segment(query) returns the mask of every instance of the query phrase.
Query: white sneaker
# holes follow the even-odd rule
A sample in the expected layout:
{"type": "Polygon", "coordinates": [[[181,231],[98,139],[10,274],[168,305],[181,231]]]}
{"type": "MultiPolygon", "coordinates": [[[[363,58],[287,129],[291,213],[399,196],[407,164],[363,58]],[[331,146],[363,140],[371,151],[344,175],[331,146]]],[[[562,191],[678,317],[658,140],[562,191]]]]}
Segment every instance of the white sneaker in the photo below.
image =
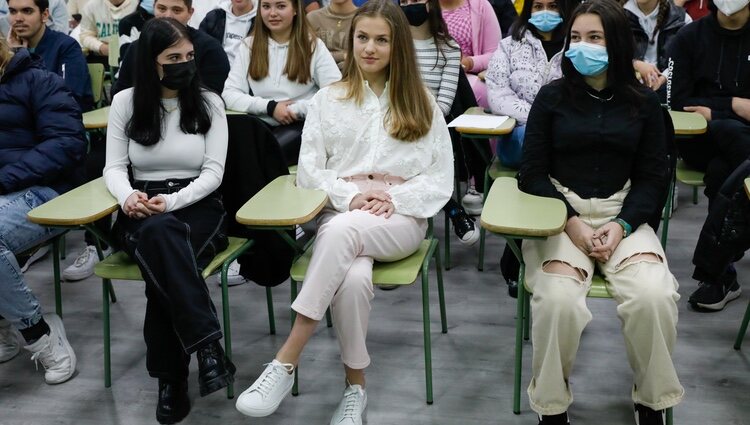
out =
{"type": "Polygon", "coordinates": [[[25,263],[21,268],[21,272],[24,273],[28,270],[31,265],[41,259],[45,256],[50,252],[50,245],[47,244],[40,247],[29,257],[25,263]]]}
{"type": "Polygon", "coordinates": [[[467,213],[470,215],[481,215],[483,207],[483,196],[472,187],[470,187],[465,194],[462,199],[462,205],[467,213]]]}
{"type": "Polygon", "coordinates": [[[343,397],[336,410],[330,422],[330,425],[363,425],[362,419],[363,413],[367,405],[367,395],[365,390],[359,385],[350,385],[345,389],[343,397]]]}
{"type": "Polygon", "coordinates": [[[64,326],[60,318],[55,314],[47,314],[44,318],[50,328],[50,333],[41,337],[40,339],[24,348],[32,353],[31,360],[42,364],[45,370],[45,381],[49,384],[58,384],[67,381],[73,376],[76,366],[76,356],[66,337],[64,326]]]}
{"type": "MultiPolygon", "coordinates": [[[[230,264],[228,268],[227,279],[227,286],[236,286],[244,284],[249,281],[245,277],[240,274],[240,266],[237,259],[230,264]]],[[[215,279],[217,284],[221,287],[221,277],[220,273],[215,275],[215,279]]]]}
{"type": "Polygon", "coordinates": [[[17,330],[6,320],[0,320],[0,363],[8,361],[14,358],[20,351],[20,344],[17,330]]]}
{"type": "Polygon", "coordinates": [[[291,391],[294,381],[294,365],[282,363],[275,359],[270,363],[266,364],[266,368],[254,383],[238,397],[236,404],[237,410],[247,416],[254,417],[265,417],[275,412],[283,400],[291,391]]]}
{"type": "MultiPolygon", "coordinates": [[[[62,279],[69,281],[76,281],[85,279],[93,275],[94,271],[94,267],[99,261],[95,246],[89,245],[78,255],[73,264],[67,267],[62,273],[62,279]]],[[[106,249],[103,253],[105,257],[111,253],[111,249],[106,249]]]]}

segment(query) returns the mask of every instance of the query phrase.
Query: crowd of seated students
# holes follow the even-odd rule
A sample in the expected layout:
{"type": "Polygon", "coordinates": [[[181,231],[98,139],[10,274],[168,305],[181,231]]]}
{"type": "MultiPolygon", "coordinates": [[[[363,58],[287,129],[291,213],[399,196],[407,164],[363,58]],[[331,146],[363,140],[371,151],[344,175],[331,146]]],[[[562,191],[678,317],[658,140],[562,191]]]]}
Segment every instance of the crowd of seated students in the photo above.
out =
{"type": "MultiPolygon", "coordinates": [[[[483,0],[383,0],[358,1],[241,0],[205,2],[196,23],[193,0],[69,0],[70,28],[80,22],[80,45],[68,35],[67,11],[62,30],[53,29],[63,18],[51,16],[62,0],[0,0],[0,210],[0,258],[0,363],[17,356],[22,344],[44,366],[46,383],[61,383],[73,377],[77,361],[59,317],[45,313],[24,281],[20,255],[56,236],[58,231],[26,222],[27,211],[98,175],[82,176],[87,142],[80,115],[94,106],[83,47],[91,55],[108,56],[110,35],[120,33],[121,67],[113,86],[106,145],[105,162],[96,166],[122,209],[112,230],[114,239],[145,273],[147,305],[144,328],[148,374],[158,379],[157,421],[179,423],[189,412],[187,362],[197,352],[201,396],[233,383],[235,367],[222,351],[220,326],[200,271],[226,244],[226,219],[217,190],[223,178],[228,139],[225,109],[246,112],[271,130],[288,165],[298,164],[298,185],[326,191],[330,202],[317,219],[319,230],[305,284],[292,308],[299,314],[287,340],[256,381],[237,400],[237,410],[252,417],[272,415],[289,392],[302,351],[329,305],[337,332],[347,385],[331,422],[360,424],[367,404],[364,371],[370,362],[365,342],[372,299],[372,261],[393,261],[412,254],[424,236],[427,218],[444,209],[462,242],[473,243],[479,235],[470,211],[452,198],[455,144],[446,125],[459,96],[460,81],[466,73],[473,101],[497,114],[513,117],[518,125],[496,148],[502,164],[519,169],[520,190],[562,200],[569,216],[563,233],[543,241],[529,241],[522,247],[533,316],[533,376],[527,393],[541,425],[569,424],[567,410],[572,401],[569,379],[580,337],[591,316],[583,301],[596,269],[606,276],[616,301],[634,378],[632,395],[637,424],[665,425],[665,410],[680,403],[684,393],[670,356],[676,339],[678,288],[650,221],[661,210],[668,176],[666,123],[661,104],[704,116],[709,131],[689,141],[678,141],[679,154],[688,166],[704,171],[710,213],[693,256],[698,287],[687,301],[695,311],[718,311],[741,293],[734,265],[749,244],[716,249],[726,227],[746,223],[728,213],[739,200],[738,173],[750,174],[750,81],[750,1],[592,0],[525,0],[513,25],[501,35],[497,2],[483,0]],[[159,260],[169,252],[170,267],[159,260]]],[[[97,260],[93,237],[87,237],[87,249],[63,275],[72,281],[90,276],[97,260]]],[[[234,282],[245,282],[233,264],[234,282]]]]}

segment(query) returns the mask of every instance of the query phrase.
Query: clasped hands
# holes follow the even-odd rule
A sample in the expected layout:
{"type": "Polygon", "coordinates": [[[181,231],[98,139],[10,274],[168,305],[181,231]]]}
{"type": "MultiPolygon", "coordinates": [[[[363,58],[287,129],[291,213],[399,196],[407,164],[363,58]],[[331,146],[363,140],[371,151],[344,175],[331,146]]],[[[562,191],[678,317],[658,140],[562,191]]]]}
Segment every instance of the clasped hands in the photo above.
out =
{"type": "Polygon", "coordinates": [[[395,209],[390,196],[386,191],[380,190],[370,190],[363,193],[360,193],[355,196],[350,203],[349,207],[349,211],[357,210],[368,211],[372,214],[379,216],[382,215],[387,219],[394,213],[395,209]]]}
{"type": "Polygon", "coordinates": [[[575,216],[568,219],[565,229],[565,231],[575,245],[588,256],[600,262],[607,262],[623,238],[623,228],[618,222],[609,222],[595,230],[585,223],[579,217],[575,216]]]}
{"type": "Polygon", "coordinates": [[[163,213],[166,208],[166,202],[163,196],[157,195],[149,198],[147,194],[140,191],[136,191],[127,198],[123,207],[123,210],[125,214],[132,218],[139,219],[143,219],[152,215],[163,213]]]}

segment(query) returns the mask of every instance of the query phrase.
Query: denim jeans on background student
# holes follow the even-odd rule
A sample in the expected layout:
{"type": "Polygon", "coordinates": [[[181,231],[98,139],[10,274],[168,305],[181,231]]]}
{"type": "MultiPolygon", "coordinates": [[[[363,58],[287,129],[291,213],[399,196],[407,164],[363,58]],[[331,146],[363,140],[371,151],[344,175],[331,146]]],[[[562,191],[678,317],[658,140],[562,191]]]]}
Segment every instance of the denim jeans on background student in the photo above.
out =
{"type": "Polygon", "coordinates": [[[0,195],[0,315],[9,321],[18,329],[26,329],[37,323],[43,317],[38,301],[24,281],[16,255],[61,233],[63,229],[58,229],[37,225],[27,220],[27,213],[32,209],[58,196],[57,192],[50,188],[39,186],[34,186],[27,189],[8,194],[0,195]]]}
{"type": "Polygon", "coordinates": [[[498,144],[496,149],[498,158],[504,166],[516,169],[519,168],[522,156],[522,152],[526,126],[522,125],[523,126],[516,126],[510,135],[504,137],[498,144]]]}

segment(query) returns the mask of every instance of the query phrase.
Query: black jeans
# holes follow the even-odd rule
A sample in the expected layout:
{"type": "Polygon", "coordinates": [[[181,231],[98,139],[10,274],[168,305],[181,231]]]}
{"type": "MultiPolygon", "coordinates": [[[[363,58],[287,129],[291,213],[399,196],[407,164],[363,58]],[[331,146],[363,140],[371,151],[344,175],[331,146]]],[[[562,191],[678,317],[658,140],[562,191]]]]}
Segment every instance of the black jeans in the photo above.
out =
{"type": "MultiPolygon", "coordinates": [[[[129,254],[138,265],[146,284],[147,307],[144,323],[144,336],[147,347],[147,369],[151,377],[173,379],[187,379],[190,354],[210,343],[220,339],[222,335],[216,310],[201,272],[210,262],[217,253],[225,249],[228,243],[226,235],[225,212],[219,192],[215,192],[205,198],[183,209],[156,215],[143,219],[133,219],[122,213],[118,214],[115,230],[120,247],[129,254]]],[[[134,182],[133,187],[151,196],[176,192],[187,185],[192,179],[153,182],[134,182]]]]}

